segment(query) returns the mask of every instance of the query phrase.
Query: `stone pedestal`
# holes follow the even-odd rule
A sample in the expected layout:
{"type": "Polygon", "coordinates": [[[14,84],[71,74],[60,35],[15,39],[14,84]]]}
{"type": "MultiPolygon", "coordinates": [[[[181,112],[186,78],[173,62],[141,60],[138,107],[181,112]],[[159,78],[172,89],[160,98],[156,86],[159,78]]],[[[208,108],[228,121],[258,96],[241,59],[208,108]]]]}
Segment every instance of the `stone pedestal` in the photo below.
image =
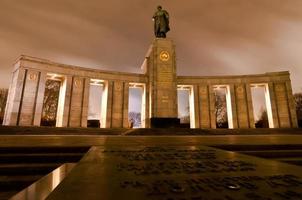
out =
{"type": "Polygon", "coordinates": [[[173,127],[178,125],[179,121],[177,118],[178,114],[177,109],[177,85],[176,68],[175,51],[175,47],[172,40],[160,38],[156,38],[150,48],[148,53],[146,57],[147,62],[145,66],[146,67],[145,71],[148,77],[148,85],[150,93],[149,95],[150,103],[150,109],[151,127],[173,127]]]}

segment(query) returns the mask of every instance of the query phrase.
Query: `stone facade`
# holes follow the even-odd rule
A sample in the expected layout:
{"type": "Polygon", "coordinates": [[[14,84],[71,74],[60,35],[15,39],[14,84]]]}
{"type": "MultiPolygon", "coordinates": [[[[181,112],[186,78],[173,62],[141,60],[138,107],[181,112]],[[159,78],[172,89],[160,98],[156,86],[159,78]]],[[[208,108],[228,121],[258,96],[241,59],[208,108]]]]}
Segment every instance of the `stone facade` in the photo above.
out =
{"type": "Polygon", "coordinates": [[[27,56],[21,56],[14,65],[3,125],[34,126],[40,126],[46,80],[52,75],[59,76],[62,81],[61,85],[57,116],[57,127],[87,127],[87,121],[90,84],[92,80],[102,80],[104,85],[104,92],[102,106],[104,119],[101,127],[112,128],[128,127],[128,98],[130,85],[138,84],[143,86],[143,106],[142,117],[143,127],[150,127],[150,121],[151,117],[168,118],[177,118],[177,87],[181,85],[190,88],[191,128],[216,128],[214,87],[221,85],[227,87],[232,128],[255,128],[251,90],[251,86],[261,84],[265,86],[268,99],[267,105],[271,108],[268,112],[271,117],[271,128],[284,128],[297,127],[297,120],[293,98],[289,72],[276,72],[253,75],[223,76],[176,76],[176,62],[175,47],[172,40],[166,39],[155,39],[148,52],[142,66],[143,74],[115,72],[91,69],[56,63],[51,61],[27,56]]]}

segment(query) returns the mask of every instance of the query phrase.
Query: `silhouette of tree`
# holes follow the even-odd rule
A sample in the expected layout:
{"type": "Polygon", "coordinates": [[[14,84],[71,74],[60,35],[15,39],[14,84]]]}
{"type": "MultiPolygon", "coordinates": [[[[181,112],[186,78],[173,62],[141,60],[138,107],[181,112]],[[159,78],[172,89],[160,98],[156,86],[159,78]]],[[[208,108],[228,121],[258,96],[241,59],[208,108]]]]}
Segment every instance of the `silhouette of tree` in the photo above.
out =
{"type": "Polygon", "coordinates": [[[0,124],[2,124],[5,110],[7,99],[8,93],[8,89],[0,89],[0,124]]]}
{"type": "Polygon", "coordinates": [[[215,109],[216,123],[216,127],[219,128],[228,128],[227,108],[226,101],[226,95],[221,91],[220,90],[216,90],[215,93],[215,109]]]}
{"type": "Polygon", "coordinates": [[[178,112],[178,116],[180,117],[180,123],[183,124],[190,124],[190,109],[189,105],[187,105],[185,111],[185,113],[182,113],[178,112]]]}
{"type": "Polygon", "coordinates": [[[297,116],[299,127],[302,127],[302,93],[298,93],[294,94],[295,103],[296,107],[297,116]]]}
{"type": "Polygon", "coordinates": [[[259,119],[256,121],[255,126],[257,128],[269,128],[268,117],[267,112],[265,108],[261,107],[261,110],[259,119]]]}
{"type": "Polygon", "coordinates": [[[133,127],[141,127],[141,113],[133,112],[129,112],[128,116],[129,122],[129,123],[133,123],[133,127]]]}
{"type": "Polygon", "coordinates": [[[55,126],[56,121],[56,117],[58,104],[59,94],[61,82],[53,80],[47,80],[45,84],[45,93],[43,103],[43,110],[42,114],[41,125],[48,126],[55,126]]]}

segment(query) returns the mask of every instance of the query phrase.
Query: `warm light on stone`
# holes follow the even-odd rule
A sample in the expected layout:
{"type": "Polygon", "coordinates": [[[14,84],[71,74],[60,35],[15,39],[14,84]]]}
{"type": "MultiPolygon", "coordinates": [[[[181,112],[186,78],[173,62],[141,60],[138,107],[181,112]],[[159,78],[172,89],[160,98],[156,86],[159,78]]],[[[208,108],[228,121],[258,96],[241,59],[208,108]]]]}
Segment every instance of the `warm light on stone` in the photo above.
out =
{"type": "Polygon", "coordinates": [[[177,76],[176,67],[175,47],[172,40],[168,39],[157,38],[150,47],[141,67],[143,74],[106,71],[85,68],[57,63],[42,59],[22,55],[15,66],[10,87],[3,125],[40,126],[40,125],[46,79],[56,80],[61,82],[57,112],[56,127],[87,127],[90,85],[102,85],[103,89],[100,122],[102,128],[117,128],[129,126],[128,112],[129,100],[129,88],[134,87],[143,88],[142,99],[141,117],[142,127],[147,128],[151,126],[150,119],[177,119],[178,114],[177,107],[177,90],[189,90],[190,128],[216,128],[214,89],[224,88],[226,92],[226,97],[228,121],[229,128],[255,128],[255,120],[253,114],[253,107],[251,91],[251,87],[265,87],[265,98],[270,128],[282,128],[297,127],[297,121],[289,72],[275,72],[253,75],[223,76],[177,76]]]}

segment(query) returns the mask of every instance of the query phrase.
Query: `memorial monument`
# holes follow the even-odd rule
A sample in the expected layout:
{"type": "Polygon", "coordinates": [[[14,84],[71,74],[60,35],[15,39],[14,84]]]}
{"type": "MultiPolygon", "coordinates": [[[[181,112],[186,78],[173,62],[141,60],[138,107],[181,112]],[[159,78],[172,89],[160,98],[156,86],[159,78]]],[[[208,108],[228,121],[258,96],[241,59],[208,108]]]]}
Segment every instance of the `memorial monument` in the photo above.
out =
{"type": "Polygon", "coordinates": [[[162,10],[162,7],[158,5],[157,10],[153,16],[154,24],[154,31],[156,38],[166,38],[166,33],[170,30],[169,23],[169,15],[167,11],[166,10],[162,10]]]}
{"type": "Polygon", "coordinates": [[[170,30],[169,25],[169,15],[167,11],[163,10],[161,6],[158,6],[157,10],[153,16],[154,24],[154,30],[156,38],[150,48],[150,50],[146,56],[149,60],[147,62],[145,69],[148,75],[148,81],[149,89],[151,96],[151,127],[164,127],[177,126],[179,123],[177,108],[177,88],[176,79],[177,81],[176,72],[175,47],[172,40],[166,38],[166,33],[170,30]]]}
{"type": "Polygon", "coordinates": [[[101,128],[129,128],[129,88],[139,87],[143,90],[141,98],[142,103],[141,110],[141,128],[156,127],[177,127],[179,123],[177,94],[177,90],[184,88],[189,91],[190,113],[190,128],[217,128],[215,110],[215,90],[221,88],[225,90],[225,95],[227,108],[228,128],[255,128],[255,121],[253,113],[253,101],[251,92],[252,88],[260,87],[264,89],[267,115],[270,128],[297,128],[297,120],[289,71],[267,73],[252,75],[208,76],[177,76],[175,46],[171,38],[166,38],[169,29],[169,13],[159,6],[153,17],[155,38],[148,51],[141,67],[144,73],[128,73],[98,70],[63,64],[39,58],[22,55],[14,65],[3,125],[18,126],[40,126],[43,107],[43,102],[46,81],[51,80],[59,81],[61,83],[56,118],[56,127],[87,127],[90,92],[91,87],[97,85],[102,88],[102,97],[100,115],[98,119],[101,128]]]}

